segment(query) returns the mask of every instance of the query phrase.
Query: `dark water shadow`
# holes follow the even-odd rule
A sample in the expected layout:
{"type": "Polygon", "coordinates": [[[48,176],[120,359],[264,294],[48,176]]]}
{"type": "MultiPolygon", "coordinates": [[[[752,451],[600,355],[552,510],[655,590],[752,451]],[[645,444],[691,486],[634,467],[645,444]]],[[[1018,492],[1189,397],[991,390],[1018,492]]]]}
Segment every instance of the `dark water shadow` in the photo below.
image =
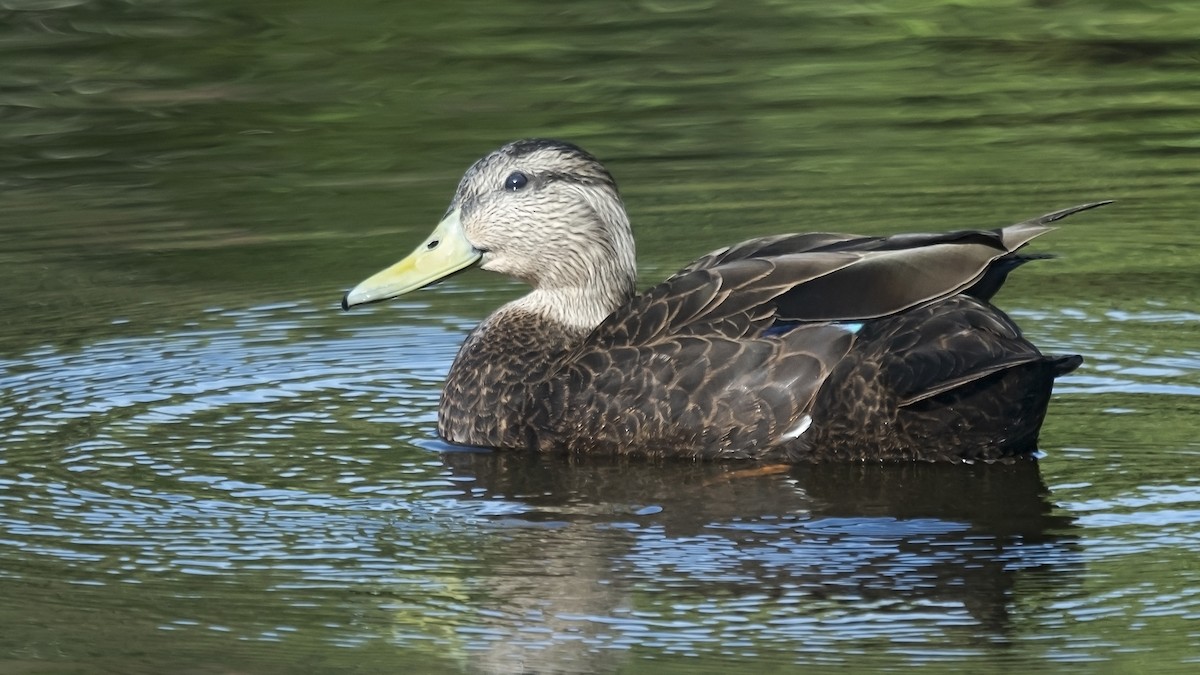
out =
{"type": "MultiPolygon", "coordinates": [[[[508,528],[536,530],[536,536],[507,538],[506,564],[490,584],[493,602],[508,609],[537,607],[540,616],[566,617],[570,630],[587,636],[569,649],[544,643],[531,650],[519,649],[519,640],[503,640],[502,650],[480,650],[486,670],[506,670],[499,664],[520,662],[539,672],[570,672],[574,663],[601,670],[595,654],[646,644],[691,653],[737,654],[728,645],[747,645],[756,652],[779,650],[796,662],[822,663],[805,656],[878,640],[885,650],[894,631],[918,637],[928,650],[1004,648],[1021,629],[1022,617],[1049,605],[1054,591],[1076,583],[1083,566],[1072,520],[1054,509],[1036,463],[963,466],[915,465],[842,465],[797,467],[783,474],[757,475],[742,466],[579,460],[506,453],[454,453],[442,459],[472,496],[515,507],[500,518],[508,528]],[[527,575],[524,584],[503,579],[519,569],[527,575]],[[642,624],[622,631],[621,624],[642,624]]],[[[551,631],[569,628],[550,619],[551,631]]]]}

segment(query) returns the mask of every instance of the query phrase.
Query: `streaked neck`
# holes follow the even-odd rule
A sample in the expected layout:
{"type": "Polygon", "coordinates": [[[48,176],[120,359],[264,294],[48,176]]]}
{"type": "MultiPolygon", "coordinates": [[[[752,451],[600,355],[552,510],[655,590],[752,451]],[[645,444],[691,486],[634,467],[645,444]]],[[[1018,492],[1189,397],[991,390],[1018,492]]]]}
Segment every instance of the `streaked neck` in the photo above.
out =
{"type": "Polygon", "coordinates": [[[564,287],[548,289],[535,289],[525,296],[506,305],[501,311],[515,311],[532,313],[564,326],[575,332],[585,333],[595,328],[618,307],[628,301],[633,293],[633,285],[631,281],[625,289],[616,286],[564,287]]]}

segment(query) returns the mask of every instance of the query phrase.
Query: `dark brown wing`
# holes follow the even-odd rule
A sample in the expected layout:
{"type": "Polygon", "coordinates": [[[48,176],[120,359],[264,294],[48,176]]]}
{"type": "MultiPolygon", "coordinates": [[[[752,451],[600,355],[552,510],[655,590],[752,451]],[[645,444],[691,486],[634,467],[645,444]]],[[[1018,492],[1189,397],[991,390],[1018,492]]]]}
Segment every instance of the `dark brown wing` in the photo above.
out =
{"type": "Polygon", "coordinates": [[[743,260],[767,259],[794,271],[795,286],[780,295],[775,304],[780,318],[796,321],[856,320],[886,316],[920,304],[963,292],[988,300],[1012,269],[1031,257],[1015,253],[1034,238],[1053,229],[1047,225],[1077,212],[1112,203],[1104,200],[1063,209],[1007,227],[991,230],[965,230],[943,233],[894,235],[889,237],[859,237],[841,234],[783,235],[752,240],[704,256],[664,283],[671,284],[700,270],[722,268],[743,260]],[[849,265],[837,257],[813,258],[817,254],[858,255],[849,265]]]}
{"type": "Polygon", "coordinates": [[[794,426],[835,364],[842,359],[852,343],[852,334],[832,325],[802,326],[780,338],[731,338],[719,335],[664,335],[644,345],[584,349],[539,392],[550,408],[553,430],[542,439],[553,447],[566,447],[575,452],[638,453],[653,455],[704,458],[741,458],[758,456],[794,426]]]}
{"type": "Polygon", "coordinates": [[[866,237],[857,235],[834,233],[802,233],[800,234],[784,234],[752,239],[713,251],[692,262],[667,280],[668,283],[675,278],[696,270],[713,268],[730,262],[752,258],[772,258],[784,255],[823,250],[860,250],[868,248],[871,242],[881,241],[883,237],[866,237]]]}
{"type": "MultiPolygon", "coordinates": [[[[866,236],[837,233],[782,234],[752,239],[716,250],[703,256],[682,269],[675,276],[679,276],[695,270],[712,268],[728,262],[751,258],[768,258],[797,253],[824,251],[848,251],[893,250],[972,239],[996,248],[1015,250],[1023,243],[1007,235],[1050,224],[1073,214],[1112,203],[1112,199],[1078,205],[1039,216],[1008,227],[989,230],[964,230],[940,233],[911,233],[888,236],[866,236]]],[[[1040,231],[1025,239],[1033,238],[1040,231]]]]}
{"type": "MultiPolygon", "coordinates": [[[[631,448],[650,453],[712,457],[753,456],[793,433],[825,379],[854,343],[853,334],[827,322],[864,320],[888,316],[958,294],[983,280],[990,265],[1050,229],[1044,224],[1099,203],[1053,213],[1003,229],[880,238],[825,234],[772,237],[748,242],[708,255],[615,311],[567,356],[542,393],[550,403],[557,426],[545,437],[548,443],[569,442],[579,451],[624,452],[631,448]],[[808,323],[773,337],[766,330],[780,321],[808,323]]],[[[959,370],[917,367],[915,371],[935,381],[948,382],[959,376],[979,377],[986,369],[1011,367],[1003,356],[959,370]]],[[[904,397],[917,400],[937,385],[912,383],[904,397]]]]}
{"type": "Polygon", "coordinates": [[[717,335],[733,338],[753,336],[776,320],[803,322],[853,321],[881,317],[961,292],[979,280],[990,264],[1050,228],[1021,225],[997,232],[961,233],[950,241],[939,235],[903,235],[905,247],[876,240],[874,249],[794,252],[765,257],[739,258],[677,274],[638,296],[608,317],[588,338],[586,345],[599,349],[611,345],[645,345],[665,336],[684,334],[717,335]]]}

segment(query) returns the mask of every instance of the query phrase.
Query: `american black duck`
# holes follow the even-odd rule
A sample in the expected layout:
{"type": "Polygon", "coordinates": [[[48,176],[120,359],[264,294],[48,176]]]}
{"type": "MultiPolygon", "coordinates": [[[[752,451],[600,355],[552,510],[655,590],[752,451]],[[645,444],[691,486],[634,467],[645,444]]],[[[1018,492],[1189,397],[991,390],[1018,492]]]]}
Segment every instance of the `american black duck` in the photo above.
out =
{"type": "Polygon", "coordinates": [[[596,158],[568,142],[536,139],[512,142],[479,160],[464,175],[446,214],[433,233],[407,257],[356,286],[342,299],[344,308],[407,294],[474,264],[530,283],[532,292],[498,309],[468,335],[448,374],[439,409],[438,433],[451,443],[499,448],[695,458],[785,461],[993,460],[1029,456],[1035,447],[1054,379],[1080,365],[1079,355],[1044,356],[990,300],[1013,268],[1034,257],[1018,253],[1030,240],[1052,229],[1047,224],[1108,202],[1083,204],[999,229],[882,237],[825,233],[787,234],[754,239],[712,252],[642,293],[636,291],[635,241],[613,177],[596,158]]]}

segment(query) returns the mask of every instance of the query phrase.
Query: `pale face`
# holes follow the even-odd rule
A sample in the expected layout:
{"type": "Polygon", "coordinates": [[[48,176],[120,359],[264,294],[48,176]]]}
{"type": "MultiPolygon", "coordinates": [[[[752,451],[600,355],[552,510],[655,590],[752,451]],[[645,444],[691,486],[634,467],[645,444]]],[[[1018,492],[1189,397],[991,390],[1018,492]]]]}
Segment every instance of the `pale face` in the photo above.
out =
{"type": "Polygon", "coordinates": [[[539,288],[579,284],[596,256],[616,256],[617,238],[612,231],[612,210],[621,208],[615,185],[607,171],[593,158],[571,147],[510,144],[482,159],[467,171],[451,204],[450,213],[457,209],[466,239],[481,253],[481,268],[517,278],[539,288]]]}
{"type": "Polygon", "coordinates": [[[358,285],[344,297],[344,307],[392,298],[417,289],[478,262],[482,268],[520,279],[543,291],[590,289],[594,287],[632,288],[635,270],[633,238],[616,186],[609,172],[592,156],[570,144],[544,140],[527,140],[511,143],[477,161],[464,175],[446,214],[433,233],[406,258],[358,285]]]}

